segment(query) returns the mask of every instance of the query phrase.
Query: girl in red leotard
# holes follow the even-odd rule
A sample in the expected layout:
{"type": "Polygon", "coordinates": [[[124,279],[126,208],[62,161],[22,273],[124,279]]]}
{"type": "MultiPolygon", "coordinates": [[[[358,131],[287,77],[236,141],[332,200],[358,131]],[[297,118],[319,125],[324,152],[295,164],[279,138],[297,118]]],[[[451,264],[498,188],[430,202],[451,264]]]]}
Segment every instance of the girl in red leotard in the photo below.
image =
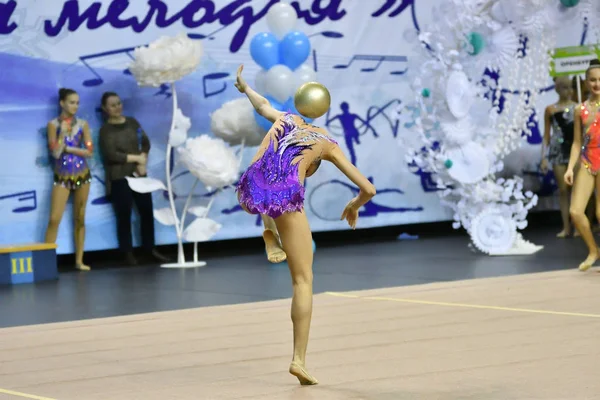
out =
{"type": "MultiPolygon", "coordinates": [[[[590,92],[589,98],[576,108],[574,118],[574,138],[567,170],[564,176],[565,182],[569,185],[573,185],[573,170],[578,161],[581,160],[581,166],[578,170],[571,198],[570,215],[575,225],[589,249],[589,255],[579,266],[580,271],[587,271],[600,257],[600,251],[590,228],[590,222],[585,214],[585,208],[594,190],[600,188],[600,145],[600,61],[596,59],[591,62],[586,72],[586,84],[590,92]]],[[[596,196],[596,216],[600,221],[600,206],[599,202],[600,196],[596,196]]]]}

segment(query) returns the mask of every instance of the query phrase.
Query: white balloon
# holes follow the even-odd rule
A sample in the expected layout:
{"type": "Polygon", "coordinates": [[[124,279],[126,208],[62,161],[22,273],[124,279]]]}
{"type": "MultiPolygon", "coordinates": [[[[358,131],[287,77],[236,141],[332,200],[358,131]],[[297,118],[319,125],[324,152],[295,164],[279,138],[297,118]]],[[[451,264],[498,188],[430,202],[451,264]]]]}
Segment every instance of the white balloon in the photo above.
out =
{"type": "Polygon", "coordinates": [[[267,71],[261,69],[256,75],[255,79],[255,83],[256,91],[261,94],[265,94],[267,92],[266,83],[266,79],[267,71]]]}
{"type": "Polygon", "coordinates": [[[280,64],[270,68],[266,75],[266,92],[278,101],[282,103],[286,102],[295,92],[296,88],[296,80],[292,71],[285,65],[280,64]]]}
{"type": "Polygon", "coordinates": [[[284,36],[295,28],[298,18],[295,9],[287,3],[280,2],[270,7],[266,17],[267,23],[270,30],[278,39],[282,39],[284,36]]]}
{"type": "Polygon", "coordinates": [[[317,80],[317,76],[316,71],[307,64],[303,64],[294,71],[295,76],[296,80],[296,90],[303,84],[307,82],[313,82],[317,80]]]}

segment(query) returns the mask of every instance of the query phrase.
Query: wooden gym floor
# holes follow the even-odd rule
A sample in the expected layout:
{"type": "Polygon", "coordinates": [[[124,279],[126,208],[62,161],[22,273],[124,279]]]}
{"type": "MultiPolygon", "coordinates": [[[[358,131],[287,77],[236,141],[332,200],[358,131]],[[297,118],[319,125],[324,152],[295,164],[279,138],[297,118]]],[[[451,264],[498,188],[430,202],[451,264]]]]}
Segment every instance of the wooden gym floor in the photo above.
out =
{"type": "Polygon", "coordinates": [[[0,399],[79,400],[274,399],[278,400],[379,399],[383,400],[420,399],[471,399],[475,400],[514,399],[600,399],[600,380],[598,374],[600,355],[600,274],[593,270],[584,273],[566,270],[358,291],[316,293],[307,368],[321,381],[317,386],[303,387],[287,372],[292,350],[291,322],[289,318],[290,299],[284,299],[36,325],[0,329],[0,399]]]}

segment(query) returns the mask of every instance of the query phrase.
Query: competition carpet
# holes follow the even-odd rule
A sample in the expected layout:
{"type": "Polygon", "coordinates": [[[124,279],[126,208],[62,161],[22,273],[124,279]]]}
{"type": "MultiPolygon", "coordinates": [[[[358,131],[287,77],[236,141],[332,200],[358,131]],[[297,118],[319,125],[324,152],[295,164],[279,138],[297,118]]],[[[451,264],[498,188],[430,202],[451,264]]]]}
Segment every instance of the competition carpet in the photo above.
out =
{"type": "Polygon", "coordinates": [[[600,381],[598,373],[600,352],[600,274],[593,270],[583,273],[570,270],[350,292],[329,292],[316,295],[307,367],[321,382],[317,386],[303,387],[287,372],[292,350],[291,322],[289,316],[290,299],[192,309],[0,329],[0,399],[79,400],[274,399],[278,400],[377,399],[385,400],[416,399],[471,399],[475,400],[510,399],[600,399],[600,381]]]}

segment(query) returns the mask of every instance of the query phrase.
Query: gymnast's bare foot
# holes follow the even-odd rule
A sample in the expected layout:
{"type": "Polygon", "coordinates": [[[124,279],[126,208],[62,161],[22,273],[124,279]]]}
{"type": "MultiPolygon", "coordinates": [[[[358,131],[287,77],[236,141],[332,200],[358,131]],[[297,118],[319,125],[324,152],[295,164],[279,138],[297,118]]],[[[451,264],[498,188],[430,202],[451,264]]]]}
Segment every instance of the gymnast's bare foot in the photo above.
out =
{"type": "Polygon", "coordinates": [[[579,265],[579,270],[582,271],[587,271],[600,257],[599,249],[596,249],[596,251],[589,254],[587,258],[579,265]]]}
{"type": "Polygon", "coordinates": [[[557,238],[567,238],[571,236],[571,233],[568,231],[563,229],[563,230],[556,235],[557,238]]]}
{"type": "Polygon", "coordinates": [[[90,266],[86,265],[82,263],[76,263],[75,268],[81,271],[89,271],[91,270],[90,266]]]}
{"type": "Polygon", "coordinates": [[[277,236],[271,231],[272,230],[267,229],[263,231],[263,236],[265,243],[267,255],[268,260],[272,263],[279,263],[284,261],[288,258],[282,247],[277,236]]]}
{"type": "Polygon", "coordinates": [[[289,373],[297,377],[301,385],[314,385],[318,384],[318,380],[309,374],[306,370],[303,365],[293,360],[289,368],[289,373]]]}

